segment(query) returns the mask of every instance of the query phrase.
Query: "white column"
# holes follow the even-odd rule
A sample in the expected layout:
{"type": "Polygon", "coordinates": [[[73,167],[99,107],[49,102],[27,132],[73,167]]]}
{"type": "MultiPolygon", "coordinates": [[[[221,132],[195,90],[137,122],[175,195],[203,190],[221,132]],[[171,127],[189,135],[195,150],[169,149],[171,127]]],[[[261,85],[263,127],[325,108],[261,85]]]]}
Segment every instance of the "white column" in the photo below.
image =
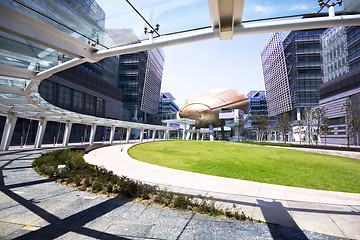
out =
{"type": "Polygon", "coordinates": [[[115,133],[115,128],[117,128],[113,125],[112,127],[111,125],[111,130],[110,135],[109,144],[113,144],[114,137],[115,133]]]}
{"type": "Polygon", "coordinates": [[[43,140],[43,138],[45,131],[47,122],[46,119],[41,117],[40,119],[39,117],[39,122],[35,139],[34,148],[40,148],[43,140]]]}
{"type": "Polygon", "coordinates": [[[141,128],[140,137],[140,142],[143,142],[144,130],[144,128],[141,128]]]}
{"type": "Polygon", "coordinates": [[[0,150],[3,151],[5,151],[9,149],[10,144],[13,134],[17,119],[17,116],[14,114],[16,113],[8,113],[7,116],[6,120],[2,137],[1,142],[0,150]]]}
{"type": "Polygon", "coordinates": [[[129,143],[131,131],[131,127],[129,127],[127,128],[126,139],[126,143],[129,143]]]}
{"type": "Polygon", "coordinates": [[[297,120],[300,121],[301,119],[301,109],[299,108],[297,108],[297,120]]]}
{"type": "Polygon", "coordinates": [[[166,140],[167,132],[169,130],[164,130],[163,133],[163,140],[166,140]]]}
{"type": "Polygon", "coordinates": [[[156,129],[153,129],[152,137],[152,141],[156,140],[155,139],[156,133],[156,129]]]}
{"type": "Polygon", "coordinates": [[[186,135],[186,140],[189,140],[190,138],[191,133],[192,135],[192,126],[189,126],[189,129],[186,135]]]}
{"type": "Polygon", "coordinates": [[[182,136],[182,140],[186,140],[185,139],[186,135],[185,137],[186,133],[186,129],[187,125],[185,124],[183,129],[182,136]]]}
{"type": "Polygon", "coordinates": [[[214,141],[214,137],[213,126],[212,124],[209,125],[210,135],[210,141],[214,141]]]}
{"type": "Polygon", "coordinates": [[[196,138],[196,140],[199,140],[200,138],[200,129],[195,130],[197,131],[196,138]]]}
{"type": "Polygon", "coordinates": [[[193,140],[193,136],[195,129],[195,127],[192,127],[191,130],[190,140],[193,140]]]}
{"type": "Polygon", "coordinates": [[[92,124],[91,127],[90,135],[89,140],[89,145],[93,145],[94,143],[94,141],[96,130],[97,125],[96,124],[92,124]]]}
{"type": "Polygon", "coordinates": [[[70,135],[72,127],[72,122],[68,121],[66,121],[65,128],[64,132],[63,143],[62,145],[64,146],[68,146],[69,141],[70,137],[70,135]]]}

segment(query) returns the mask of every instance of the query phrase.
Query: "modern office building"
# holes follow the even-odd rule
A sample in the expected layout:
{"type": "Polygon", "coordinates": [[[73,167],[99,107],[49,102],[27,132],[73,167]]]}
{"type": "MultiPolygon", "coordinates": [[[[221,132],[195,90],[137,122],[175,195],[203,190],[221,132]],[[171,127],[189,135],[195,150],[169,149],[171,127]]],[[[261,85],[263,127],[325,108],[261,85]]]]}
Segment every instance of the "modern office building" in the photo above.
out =
{"type": "Polygon", "coordinates": [[[160,93],[159,104],[159,108],[158,113],[171,113],[180,111],[178,106],[175,102],[176,99],[174,97],[170,92],[160,93]]]}
{"type": "Polygon", "coordinates": [[[347,63],[347,58],[348,54],[347,47],[346,27],[337,27],[335,28],[329,28],[325,30],[321,37],[321,43],[322,48],[321,50],[322,62],[323,80],[323,84],[346,73],[349,71],[349,67],[347,63]]]}
{"type": "Polygon", "coordinates": [[[119,73],[118,84],[119,88],[123,90],[124,94],[124,100],[123,98],[124,108],[129,112],[128,116],[129,120],[143,122],[147,122],[150,115],[158,113],[159,103],[159,97],[160,93],[164,60],[164,55],[161,49],[155,49],[132,54],[127,54],[119,56],[119,73]]]}
{"type": "Polygon", "coordinates": [[[165,124],[161,121],[164,120],[176,119],[178,118],[178,114],[179,108],[175,101],[176,100],[173,95],[169,92],[164,92],[166,93],[161,93],[159,99],[159,106],[158,113],[156,114],[150,115],[149,123],[154,124],[160,125],[164,125],[165,124]]]}
{"type": "Polygon", "coordinates": [[[269,116],[274,116],[284,112],[290,112],[293,120],[300,119],[302,110],[308,106],[317,106],[319,103],[319,97],[318,88],[322,83],[321,60],[321,49],[320,38],[325,29],[314,29],[316,30],[291,31],[283,41],[279,33],[275,33],[271,35],[262,52],[262,60],[266,93],[268,102],[269,116]]]}
{"type": "Polygon", "coordinates": [[[266,94],[268,105],[268,112],[269,116],[275,116],[284,112],[292,110],[292,106],[287,69],[286,61],[283,44],[283,39],[281,33],[277,32],[271,34],[267,42],[261,52],[261,56],[263,72],[266,94]]]}
{"type": "MultiPolygon", "coordinates": [[[[346,135],[346,127],[342,120],[344,113],[341,108],[348,99],[351,102],[355,108],[357,115],[360,115],[360,36],[360,27],[343,27],[346,41],[344,51],[347,52],[347,56],[346,61],[342,63],[349,71],[325,83],[319,87],[320,97],[320,106],[325,108],[327,111],[327,116],[330,120],[330,131],[327,135],[326,139],[327,143],[338,144],[347,144],[346,135]]],[[[334,53],[330,59],[330,61],[336,63],[337,57],[334,53]]],[[[352,144],[359,144],[356,135],[352,139],[352,144]]],[[[325,135],[322,136],[322,141],[325,141],[325,135]]],[[[339,41],[336,38],[332,41],[339,41]]],[[[337,29],[332,31],[338,31],[337,29]]],[[[329,48],[331,48],[330,44],[329,48]]]]}
{"type": "Polygon", "coordinates": [[[266,95],[265,91],[259,90],[261,91],[250,91],[247,95],[249,99],[250,102],[248,114],[250,115],[253,114],[257,114],[261,115],[268,116],[268,111],[267,104],[266,95]]]}

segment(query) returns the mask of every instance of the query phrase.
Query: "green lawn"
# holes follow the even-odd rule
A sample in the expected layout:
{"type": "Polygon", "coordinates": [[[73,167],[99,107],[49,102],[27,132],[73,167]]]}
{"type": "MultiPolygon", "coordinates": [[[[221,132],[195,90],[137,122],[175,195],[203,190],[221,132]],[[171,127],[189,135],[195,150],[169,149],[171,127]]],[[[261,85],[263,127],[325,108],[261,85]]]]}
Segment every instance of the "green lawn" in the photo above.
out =
{"type": "Polygon", "coordinates": [[[141,144],[130,148],[129,153],[132,157],[138,160],[171,168],[206,174],[245,180],[290,186],[335,191],[360,193],[360,160],[321,154],[263,146],[224,142],[190,141],[161,141],[141,144]]]}

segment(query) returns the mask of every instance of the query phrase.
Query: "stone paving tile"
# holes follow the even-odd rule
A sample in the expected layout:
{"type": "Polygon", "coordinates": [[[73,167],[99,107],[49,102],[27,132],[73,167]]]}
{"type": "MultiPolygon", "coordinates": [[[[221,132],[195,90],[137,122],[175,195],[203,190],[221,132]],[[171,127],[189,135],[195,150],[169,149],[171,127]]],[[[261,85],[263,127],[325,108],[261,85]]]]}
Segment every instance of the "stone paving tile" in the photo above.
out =
{"type": "Polygon", "coordinates": [[[118,222],[117,222],[112,225],[106,230],[107,233],[116,235],[121,236],[138,237],[145,238],[148,234],[152,227],[152,225],[138,224],[130,223],[118,222]]]}
{"type": "Polygon", "coordinates": [[[165,209],[161,209],[116,199],[112,199],[76,190],[51,182],[47,182],[29,167],[35,155],[24,152],[24,162],[21,154],[14,154],[11,159],[8,155],[0,155],[0,164],[6,164],[6,160],[17,159],[6,166],[7,170],[3,170],[5,184],[16,184],[20,186],[5,190],[10,196],[0,192],[0,239],[11,239],[21,236],[25,239],[135,239],[247,239],[337,239],[342,239],[335,237],[311,232],[303,231],[276,225],[260,223],[234,221],[226,219],[165,209]]]}
{"type": "Polygon", "coordinates": [[[18,224],[14,224],[6,222],[4,222],[0,221],[0,239],[4,239],[7,235],[24,227],[26,225],[18,224]]]}

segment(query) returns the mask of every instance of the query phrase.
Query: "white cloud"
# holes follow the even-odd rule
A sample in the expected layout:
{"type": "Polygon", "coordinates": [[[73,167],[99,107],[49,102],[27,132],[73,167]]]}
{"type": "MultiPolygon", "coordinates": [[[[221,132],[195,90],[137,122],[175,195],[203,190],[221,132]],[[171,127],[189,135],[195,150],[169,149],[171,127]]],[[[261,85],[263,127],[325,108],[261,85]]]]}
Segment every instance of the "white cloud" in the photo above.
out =
{"type": "Polygon", "coordinates": [[[253,10],[257,12],[268,13],[270,13],[274,11],[274,8],[273,7],[265,6],[263,6],[257,5],[253,7],[253,10]]]}
{"type": "Polygon", "coordinates": [[[307,11],[311,10],[311,7],[307,4],[300,4],[296,5],[290,8],[290,11],[307,11]]]}

